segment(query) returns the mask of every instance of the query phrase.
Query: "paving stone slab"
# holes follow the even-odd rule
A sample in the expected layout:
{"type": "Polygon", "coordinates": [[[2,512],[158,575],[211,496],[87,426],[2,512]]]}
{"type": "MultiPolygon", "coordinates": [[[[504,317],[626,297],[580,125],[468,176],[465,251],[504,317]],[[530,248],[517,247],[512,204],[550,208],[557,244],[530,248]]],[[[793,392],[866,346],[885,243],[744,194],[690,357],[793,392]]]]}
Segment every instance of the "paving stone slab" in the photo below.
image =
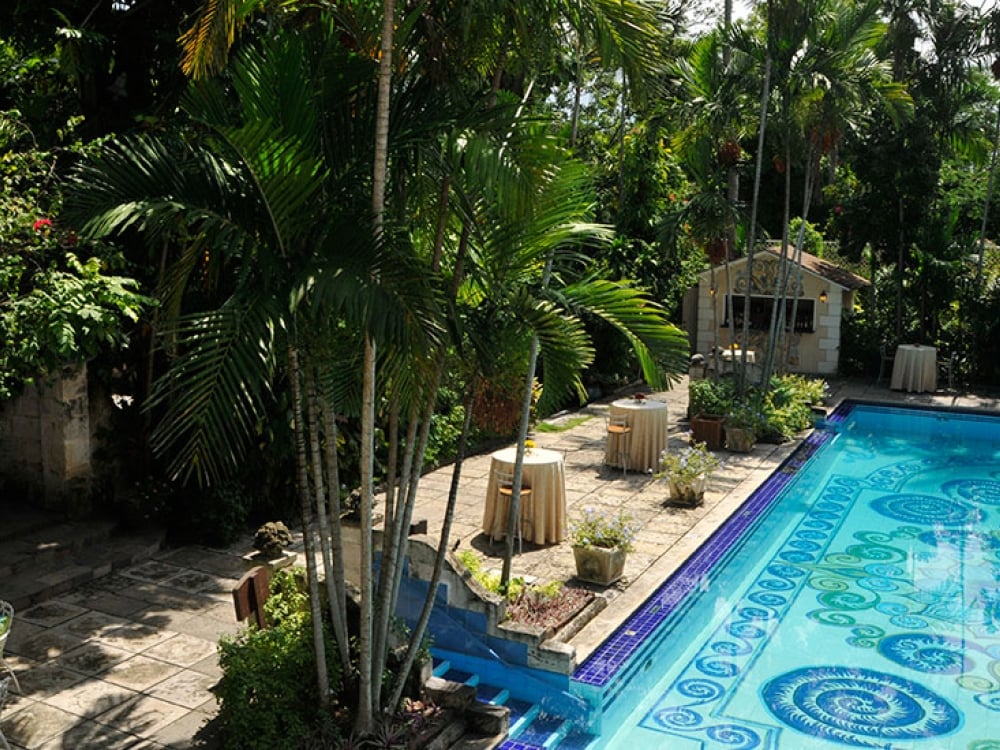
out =
{"type": "Polygon", "coordinates": [[[217,648],[215,643],[207,640],[183,634],[179,634],[145,651],[144,655],[182,666],[189,667],[209,656],[216,654],[217,648]]]}
{"type": "MultiPolygon", "coordinates": [[[[81,643],[79,638],[70,634],[54,632],[50,629],[39,629],[34,637],[13,643],[8,642],[8,648],[14,652],[38,662],[44,662],[55,659],[80,647],[81,643]]],[[[11,637],[13,640],[13,631],[11,637]]]]}
{"type": "Polygon", "coordinates": [[[135,653],[140,653],[173,637],[176,632],[140,622],[130,621],[122,626],[109,631],[98,638],[101,643],[135,653]]]}
{"type": "Polygon", "coordinates": [[[86,607],[59,599],[53,599],[29,608],[17,614],[15,622],[25,622],[47,627],[52,627],[88,612],[86,607]]]}
{"type": "Polygon", "coordinates": [[[52,739],[61,737],[80,721],[80,716],[38,701],[21,710],[10,714],[4,713],[4,733],[10,744],[26,748],[35,748],[52,739]]]}
{"type": "Polygon", "coordinates": [[[108,669],[115,664],[133,656],[129,651],[104,644],[98,641],[89,641],[59,656],[58,663],[62,666],[90,675],[96,675],[108,669]]]}
{"type": "Polygon", "coordinates": [[[81,682],[87,678],[86,674],[67,668],[55,662],[34,665],[29,669],[17,672],[17,678],[19,682],[22,695],[27,696],[40,700],[53,695],[81,682]]]}
{"type": "Polygon", "coordinates": [[[153,739],[158,731],[176,721],[189,712],[184,707],[145,695],[139,695],[114,707],[96,717],[97,721],[123,730],[127,730],[143,738],[153,739]]]}
{"type": "Polygon", "coordinates": [[[101,679],[111,683],[137,691],[147,691],[180,671],[180,667],[141,655],[137,655],[114,665],[100,675],[101,679]]]}
{"type": "Polygon", "coordinates": [[[218,683],[216,678],[187,669],[175,673],[144,691],[149,695],[194,710],[209,702],[214,706],[216,703],[210,689],[218,683]]]}
{"type": "Polygon", "coordinates": [[[54,738],[37,747],[37,750],[65,750],[72,748],[103,750],[135,750],[142,740],[134,735],[100,723],[92,720],[81,721],[68,729],[60,736],[54,738]]]}
{"type": "Polygon", "coordinates": [[[126,619],[101,612],[89,610],[83,614],[62,623],[52,628],[52,632],[67,633],[74,635],[84,640],[98,638],[112,631],[120,628],[128,622],[126,619]]]}
{"type": "Polygon", "coordinates": [[[88,679],[53,696],[45,698],[41,703],[65,711],[80,717],[93,718],[129,701],[137,695],[136,691],[101,680],[88,679]]]}

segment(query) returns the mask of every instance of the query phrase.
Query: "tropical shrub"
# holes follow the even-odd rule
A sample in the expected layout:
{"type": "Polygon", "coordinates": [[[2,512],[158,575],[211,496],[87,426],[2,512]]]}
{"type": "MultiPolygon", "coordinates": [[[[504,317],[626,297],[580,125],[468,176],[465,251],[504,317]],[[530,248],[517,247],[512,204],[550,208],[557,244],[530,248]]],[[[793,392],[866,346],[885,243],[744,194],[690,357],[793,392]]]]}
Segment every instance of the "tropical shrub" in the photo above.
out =
{"type": "MultiPolygon", "coordinates": [[[[270,627],[263,629],[250,627],[233,636],[223,636],[219,645],[219,660],[222,676],[215,690],[219,703],[219,718],[223,727],[223,747],[227,750],[265,750],[300,747],[315,729],[323,723],[319,708],[310,616],[307,597],[300,582],[301,571],[278,571],[271,585],[271,594],[264,608],[270,627]]],[[[338,692],[340,679],[333,640],[328,636],[327,661],[333,689],[338,692]]]]}

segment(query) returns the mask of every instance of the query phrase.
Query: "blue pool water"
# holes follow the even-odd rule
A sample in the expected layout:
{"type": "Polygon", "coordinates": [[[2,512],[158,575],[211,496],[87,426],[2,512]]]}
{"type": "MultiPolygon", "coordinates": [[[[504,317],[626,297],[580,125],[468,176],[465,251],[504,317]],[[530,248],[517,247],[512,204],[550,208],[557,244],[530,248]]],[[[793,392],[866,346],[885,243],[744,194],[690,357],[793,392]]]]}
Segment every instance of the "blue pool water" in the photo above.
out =
{"type": "Polygon", "coordinates": [[[589,749],[826,750],[856,746],[900,750],[1000,750],[1000,416],[846,404],[787,461],[713,538],[576,671],[570,690],[601,707],[589,749]]]}

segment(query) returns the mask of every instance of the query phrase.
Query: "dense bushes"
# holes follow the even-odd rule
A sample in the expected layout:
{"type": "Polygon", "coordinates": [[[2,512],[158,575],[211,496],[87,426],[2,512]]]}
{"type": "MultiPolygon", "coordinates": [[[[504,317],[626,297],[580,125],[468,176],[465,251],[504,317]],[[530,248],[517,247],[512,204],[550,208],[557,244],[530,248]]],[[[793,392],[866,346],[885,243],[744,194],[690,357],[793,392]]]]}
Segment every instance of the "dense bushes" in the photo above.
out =
{"type": "Polygon", "coordinates": [[[827,384],[821,379],[812,379],[799,375],[790,374],[772,377],[768,388],[764,389],[751,385],[741,396],[737,394],[734,381],[730,378],[691,380],[689,386],[689,411],[691,415],[701,414],[732,415],[752,408],[760,417],[756,431],[758,439],[767,442],[784,442],[792,438],[797,433],[812,426],[813,420],[811,405],[821,403],[826,396],[827,384]]]}
{"type": "MultiPolygon", "coordinates": [[[[271,627],[265,629],[249,628],[232,637],[222,637],[219,647],[222,676],[215,690],[220,704],[219,717],[224,727],[224,747],[228,750],[266,750],[301,747],[324,721],[319,707],[310,615],[302,579],[304,570],[279,571],[272,582],[272,594],[264,607],[271,627]]],[[[327,637],[328,668],[334,690],[339,691],[340,678],[332,638],[327,637]]]]}

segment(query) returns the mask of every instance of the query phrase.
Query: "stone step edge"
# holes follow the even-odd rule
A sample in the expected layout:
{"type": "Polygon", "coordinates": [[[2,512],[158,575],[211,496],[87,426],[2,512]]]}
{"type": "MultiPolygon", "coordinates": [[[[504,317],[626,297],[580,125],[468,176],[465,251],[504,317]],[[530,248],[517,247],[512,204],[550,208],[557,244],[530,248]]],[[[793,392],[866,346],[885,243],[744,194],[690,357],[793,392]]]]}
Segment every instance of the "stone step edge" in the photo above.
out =
{"type": "Polygon", "coordinates": [[[122,537],[118,543],[109,542],[107,554],[87,554],[81,565],[75,561],[53,561],[23,573],[4,579],[0,589],[0,597],[10,602],[17,612],[49,599],[62,595],[84,584],[151,558],[163,548],[164,536],[159,534],[140,537],[122,537]]]}

